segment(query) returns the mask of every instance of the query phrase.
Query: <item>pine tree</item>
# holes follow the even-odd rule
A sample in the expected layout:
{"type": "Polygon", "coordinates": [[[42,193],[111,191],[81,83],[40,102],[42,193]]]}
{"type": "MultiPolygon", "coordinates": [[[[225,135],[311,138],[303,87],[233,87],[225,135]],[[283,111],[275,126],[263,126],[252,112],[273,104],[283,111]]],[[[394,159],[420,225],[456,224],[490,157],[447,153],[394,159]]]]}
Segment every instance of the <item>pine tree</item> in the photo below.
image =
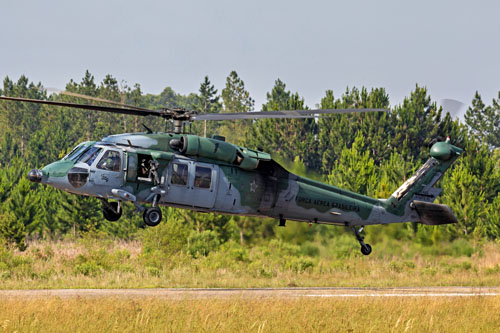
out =
{"type": "Polygon", "coordinates": [[[244,82],[239,77],[237,73],[233,70],[226,79],[226,85],[222,92],[222,98],[225,112],[248,112],[253,110],[254,106],[254,100],[250,96],[249,92],[245,88],[244,82]]]}
{"type": "Polygon", "coordinates": [[[480,142],[487,144],[493,147],[500,147],[500,91],[497,99],[493,99],[492,106],[486,106],[482,101],[480,94],[476,91],[475,95],[472,101],[472,106],[467,109],[465,116],[466,123],[474,136],[477,137],[480,142]]]}
{"type": "MultiPolygon", "coordinates": [[[[37,104],[27,103],[9,102],[3,101],[0,105],[0,120],[5,124],[3,128],[5,132],[10,132],[12,137],[19,146],[19,151],[21,156],[25,155],[26,146],[32,135],[38,126],[39,122],[41,105],[37,104]]],[[[12,82],[7,76],[4,81],[3,94],[7,96],[22,97],[36,99],[46,99],[46,95],[40,83],[36,85],[30,81],[26,76],[22,75],[16,83],[12,82]]]]}
{"type": "MultiPolygon", "coordinates": [[[[392,137],[393,127],[394,123],[390,112],[376,112],[374,113],[358,113],[344,114],[340,115],[336,114],[320,118],[318,122],[319,129],[318,140],[318,154],[321,161],[321,171],[325,174],[329,173],[340,155],[345,146],[350,147],[353,143],[356,135],[360,130],[365,136],[365,147],[369,152],[376,164],[389,157],[392,150],[388,139],[392,137]]],[[[345,93],[338,99],[334,99],[334,94],[332,90],[327,90],[324,98],[322,98],[320,106],[322,109],[359,108],[389,108],[389,99],[387,94],[383,88],[377,88],[370,91],[363,87],[360,90],[355,87],[351,89],[347,88],[345,93]]]]}
{"type": "Polygon", "coordinates": [[[491,146],[496,148],[500,148],[500,93],[499,91],[497,99],[493,99],[491,109],[490,123],[489,128],[489,132],[486,138],[486,143],[491,146]]]}
{"type": "Polygon", "coordinates": [[[377,188],[375,196],[377,198],[387,198],[403,183],[412,175],[414,174],[418,166],[411,160],[406,160],[404,156],[396,152],[393,152],[388,160],[386,160],[381,164],[378,176],[377,177],[377,188]]]}
{"type": "Polygon", "coordinates": [[[40,209],[38,205],[39,198],[34,190],[34,185],[27,179],[22,177],[12,190],[10,194],[6,209],[14,214],[16,220],[23,224],[26,230],[29,234],[41,231],[39,228],[40,226],[37,217],[40,209]]]}
{"type": "MultiPolygon", "coordinates": [[[[135,105],[136,106],[140,107],[144,107],[144,101],[142,97],[142,93],[140,85],[137,82],[134,86],[134,89],[130,90],[127,95],[127,104],[135,105]]],[[[134,116],[133,119],[133,132],[138,132],[138,128],[139,118],[138,116],[134,116]]]]}
{"type": "Polygon", "coordinates": [[[448,228],[453,230],[460,235],[469,236],[473,234],[477,227],[485,224],[487,208],[484,191],[480,189],[481,185],[479,180],[462,162],[452,170],[450,175],[447,175],[442,182],[443,190],[443,194],[440,198],[440,202],[448,205],[453,211],[459,222],[455,225],[448,226],[448,228]]]}
{"type": "Polygon", "coordinates": [[[15,215],[11,212],[6,211],[8,212],[0,213],[0,240],[6,244],[4,245],[10,245],[15,244],[19,250],[24,251],[26,248],[25,240],[26,234],[25,227],[23,223],[17,219],[15,215]]]}
{"type": "MultiPolygon", "coordinates": [[[[78,127],[85,135],[86,142],[94,139],[93,130],[96,126],[97,118],[96,111],[71,109],[69,110],[65,108],[65,111],[73,115],[74,125],[78,125],[78,127]]],[[[87,69],[81,83],[77,83],[72,80],[66,85],[66,91],[73,92],[93,97],[97,97],[97,86],[94,80],[94,77],[87,69]]],[[[69,102],[76,101],[81,103],[81,100],[75,98],[70,96],[60,95],[57,97],[64,101],[69,102]]]]}
{"type": "MultiPolygon", "coordinates": [[[[308,168],[315,169],[320,164],[316,155],[316,148],[317,144],[315,137],[317,130],[317,125],[314,119],[302,119],[298,120],[290,119],[260,119],[253,122],[249,130],[246,140],[247,145],[254,148],[260,147],[273,154],[277,158],[285,159],[288,162],[294,161],[298,157],[308,168]]],[[[293,93],[286,89],[286,84],[278,78],[271,92],[267,94],[267,102],[262,107],[262,111],[277,111],[300,110],[308,109],[302,97],[297,93],[293,93]]]]}
{"type": "MultiPolygon", "coordinates": [[[[197,110],[202,113],[212,113],[220,111],[222,107],[221,103],[219,101],[219,97],[217,94],[217,90],[214,85],[212,85],[207,75],[206,77],[205,75],[204,80],[200,85],[199,94],[197,97],[197,110]]],[[[209,122],[208,124],[206,119],[203,125],[203,136],[206,137],[208,133],[215,133],[217,129],[217,122],[209,122]]]]}
{"type": "Polygon", "coordinates": [[[364,137],[362,133],[358,132],[351,148],[344,147],[339,158],[336,162],[335,167],[328,176],[328,183],[357,193],[373,195],[376,182],[377,182],[377,170],[373,160],[369,155],[369,151],[364,149],[364,137]]]}
{"type": "Polygon", "coordinates": [[[425,87],[420,87],[417,85],[415,89],[408,98],[405,98],[402,104],[395,107],[393,114],[394,120],[394,128],[392,134],[391,146],[405,156],[413,157],[415,161],[420,160],[426,160],[428,157],[428,152],[425,148],[430,145],[433,140],[439,137],[448,134],[440,132],[441,113],[441,108],[438,109],[436,103],[431,101],[431,97],[429,96],[425,87]]]}
{"type": "MultiPolygon", "coordinates": [[[[225,112],[248,112],[254,110],[254,101],[251,97],[249,92],[245,88],[244,81],[239,77],[235,70],[232,70],[226,79],[226,84],[221,95],[223,103],[223,108],[225,112]]],[[[244,136],[250,123],[249,121],[224,121],[220,123],[219,128],[220,134],[224,135],[230,141],[237,144],[244,144],[244,136]]]]}
{"type": "Polygon", "coordinates": [[[500,238],[500,192],[498,195],[489,206],[486,215],[485,224],[481,226],[481,230],[482,234],[490,239],[496,240],[500,238]]]}

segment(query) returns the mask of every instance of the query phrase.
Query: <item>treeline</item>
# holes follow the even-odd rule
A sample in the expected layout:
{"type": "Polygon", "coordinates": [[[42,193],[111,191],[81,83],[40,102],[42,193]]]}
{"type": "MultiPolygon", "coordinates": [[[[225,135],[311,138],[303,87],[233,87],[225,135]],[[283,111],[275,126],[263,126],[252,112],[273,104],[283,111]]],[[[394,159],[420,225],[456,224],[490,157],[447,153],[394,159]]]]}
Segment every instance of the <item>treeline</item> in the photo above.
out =
{"type": "MultiPolygon", "coordinates": [[[[466,153],[437,185],[445,189],[438,200],[450,206],[459,220],[457,225],[430,227],[412,224],[376,229],[381,233],[389,233],[393,236],[421,239],[452,239],[466,237],[495,239],[500,236],[500,96],[487,106],[477,92],[466,113],[464,125],[446,113],[431,98],[426,88],[418,85],[400,105],[391,106],[388,93],[382,88],[349,88],[337,96],[329,89],[315,108],[389,108],[389,112],[336,115],[316,119],[284,120],[265,119],[253,121],[194,122],[191,126],[191,133],[210,136],[216,133],[226,136],[228,141],[252,148],[264,148],[291,171],[378,198],[386,198],[426,160],[432,143],[450,136],[453,143],[465,149],[466,153]]],[[[83,233],[96,232],[124,238],[133,237],[144,226],[141,218],[127,205],[120,222],[109,222],[103,219],[98,199],[75,196],[49,187],[30,183],[25,177],[29,169],[42,167],[60,158],[80,142],[100,139],[110,134],[143,131],[143,124],[156,131],[167,131],[170,125],[161,120],[72,109],[1,101],[0,106],[0,233],[4,243],[15,243],[23,249],[25,236],[33,238],[58,238],[68,234],[77,237],[83,233]]],[[[224,88],[218,91],[206,76],[201,83],[199,91],[185,96],[168,87],[159,95],[144,94],[138,83],[131,87],[108,74],[99,84],[87,70],[81,81],[70,81],[66,86],[66,91],[148,108],[178,107],[205,112],[247,112],[255,109],[254,102],[235,70],[229,74],[224,88]]],[[[165,215],[183,221],[187,234],[220,244],[232,238],[241,243],[253,243],[278,236],[287,241],[298,243],[313,239],[320,233],[323,237],[333,237],[339,230],[333,227],[307,228],[305,224],[296,224],[279,231],[272,220],[203,214],[171,209],[165,215]]],[[[63,93],[48,95],[41,83],[35,84],[23,75],[16,82],[6,77],[0,90],[2,95],[85,103],[89,101],[63,93]]],[[[299,93],[287,90],[285,83],[277,79],[261,110],[297,110],[309,108],[299,93]]]]}

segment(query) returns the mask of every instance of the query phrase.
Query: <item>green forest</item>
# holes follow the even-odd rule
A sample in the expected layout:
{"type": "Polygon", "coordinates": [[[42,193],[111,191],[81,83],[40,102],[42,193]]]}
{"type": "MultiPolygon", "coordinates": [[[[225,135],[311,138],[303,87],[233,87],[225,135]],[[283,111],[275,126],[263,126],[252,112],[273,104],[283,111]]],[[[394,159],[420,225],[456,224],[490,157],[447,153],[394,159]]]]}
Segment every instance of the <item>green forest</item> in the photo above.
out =
{"type": "MultiPolygon", "coordinates": [[[[465,116],[465,125],[444,112],[424,86],[416,85],[401,104],[393,105],[385,88],[347,87],[345,91],[326,90],[319,104],[307,106],[300,93],[288,90],[284,82],[277,78],[264,106],[256,106],[242,79],[234,70],[227,77],[225,87],[215,87],[207,76],[201,81],[199,91],[184,95],[175,92],[174,88],[166,87],[158,96],[143,92],[139,83],[131,86],[108,74],[99,84],[88,70],[81,80],[70,80],[65,87],[66,91],[148,108],[179,107],[204,112],[245,112],[260,108],[264,111],[318,108],[389,108],[389,112],[332,115],[318,119],[235,121],[207,122],[191,123],[191,133],[204,136],[223,135],[228,141],[250,148],[263,148],[290,171],[350,190],[378,198],[386,198],[426,161],[432,143],[450,136],[453,144],[467,150],[451,170],[447,172],[437,185],[444,190],[437,202],[451,206],[460,223],[454,225],[430,226],[409,223],[397,225],[368,227],[365,232],[375,241],[384,237],[421,244],[434,244],[462,239],[478,241],[495,240],[500,237],[500,94],[490,102],[482,100],[479,91],[473,96],[465,116]]],[[[103,219],[100,200],[72,195],[50,187],[31,183],[26,178],[29,169],[42,167],[62,157],[81,141],[98,140],[110,134],[144,131],[143,124],[155,131],[166,131],[169,127],[163,120],[3,101],[0,105],[0,242],[24,251],[32,240],[78,239],[90,236],[125,240],[144,239],[144,246],[155,239],[171,251],[183,251],[195,257],[204,256],[231,243],[246,248],[278,241],[300,247],[306,253],[315,253],[314,242],[326,242],[345,233],[344,228],[329,226],[309,226],[305,223],[288,223],[286,228],[279,228],[276,220],[199,213],[163,207],[164,220],[149,237],[143,238],[150,232],[132,205],[125,205],[124,215],[117,223],[103,219]]],[[[81,103],[86,101],[77,97],[59,93],[49,94],[41,83],[34,83],[23,75],[17,81],[5,76],[0,95],[81,103]]]]}

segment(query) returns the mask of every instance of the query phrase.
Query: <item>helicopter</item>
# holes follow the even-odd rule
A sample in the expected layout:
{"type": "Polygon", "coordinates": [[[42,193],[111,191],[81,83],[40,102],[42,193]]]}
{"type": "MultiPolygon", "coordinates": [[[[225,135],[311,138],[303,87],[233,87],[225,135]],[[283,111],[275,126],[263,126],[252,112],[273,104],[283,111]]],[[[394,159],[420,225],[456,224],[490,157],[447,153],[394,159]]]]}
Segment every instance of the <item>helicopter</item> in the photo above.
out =
{"type": "Polygon", "coordinates": [[[216,135],[210,138],[189,134],[186,124],[195,121],[212,121],[274,118],[279,119],[317,118],[331,114],[341,114],[357,112],[386,112],[386,109],[325,109],[231,113],[201,113],[184,109],[168,108],[154,110],[72,93],[68,94],[108,103],[114,106],[71,103],[59,101],[0,96],[0,100],[32,103],[130,115],[160,117],[173,123],[173,132],[154,132],[146,127],[147,132],[110,135],[99,140],[80,143],[63,158],[42,168],[29,171],[28,178],[31,182],[45,184],[78,195],[97,197],[102,201],[103,217],[110,221],[118,221],[122,214],[122,203],[131,202],[142,215],[145,225],[155,227],[163,220],[159,206],[169,206],[202,212],[275,218],[285,228],[287,220],[319,224],[344,226],[352,230],[361,247],[362,255],[369,255],[373,248],[365,242],[361,233],[366,225],[413,222],[429,225],[438,225],[458,222],[449,206],[432,203],[443,190],[433,187],[464,150],[451,144],[450,138],[432,144],[429,159],[388,198],[380,199],[369,197],[291,173],[261,149],[251,149],[227,142],[224,137],[216,135]]]}

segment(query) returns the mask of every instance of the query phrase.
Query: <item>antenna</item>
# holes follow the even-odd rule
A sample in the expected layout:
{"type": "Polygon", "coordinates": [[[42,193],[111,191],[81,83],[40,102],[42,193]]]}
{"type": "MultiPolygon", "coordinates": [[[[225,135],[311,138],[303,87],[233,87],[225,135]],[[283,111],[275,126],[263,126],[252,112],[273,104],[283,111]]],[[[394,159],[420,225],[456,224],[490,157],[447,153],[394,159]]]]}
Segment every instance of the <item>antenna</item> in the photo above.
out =
{"type": "Polygon", "coordinates": [[[153,132],[151,129],[144,124],[141,125],[146,129],[148,134],[152,134],[153,132]]]}

